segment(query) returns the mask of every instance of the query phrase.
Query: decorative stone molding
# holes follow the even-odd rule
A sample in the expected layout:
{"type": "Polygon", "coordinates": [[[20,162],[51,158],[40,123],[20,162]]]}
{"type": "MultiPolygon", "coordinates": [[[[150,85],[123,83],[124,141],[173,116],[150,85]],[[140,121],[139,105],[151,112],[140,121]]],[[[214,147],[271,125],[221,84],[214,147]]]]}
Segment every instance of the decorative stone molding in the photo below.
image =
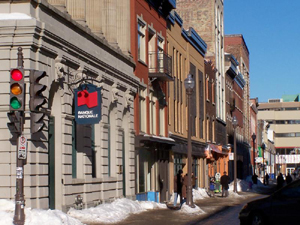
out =
{"type": "Polygon", "coordinates": [[[125,93],[125,103],[126,107],[129,107],[133,102],[133,97],[128,89],[125,93]]]}
{"type": "Polygon", "coordinates": [[[112,101],[113,103],[117,102],[118,98],[117,96],[119,91],[117,87],[119,86],[115,83],[112,85],[112,92],[111,90],[112,96],[112,101]]]}

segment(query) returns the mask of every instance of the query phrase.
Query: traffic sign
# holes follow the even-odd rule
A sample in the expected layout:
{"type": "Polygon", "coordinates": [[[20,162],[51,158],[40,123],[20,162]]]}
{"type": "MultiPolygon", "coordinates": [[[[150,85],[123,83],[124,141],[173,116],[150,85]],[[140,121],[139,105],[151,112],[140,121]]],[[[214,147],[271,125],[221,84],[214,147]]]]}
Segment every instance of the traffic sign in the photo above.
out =
{"type": "Polygon", "coordinates": [[[18,159],[26,159],[27,153],[27,141],[26,136],[25,138],[22,134],[19,138],[18,145],[18,159]]]}

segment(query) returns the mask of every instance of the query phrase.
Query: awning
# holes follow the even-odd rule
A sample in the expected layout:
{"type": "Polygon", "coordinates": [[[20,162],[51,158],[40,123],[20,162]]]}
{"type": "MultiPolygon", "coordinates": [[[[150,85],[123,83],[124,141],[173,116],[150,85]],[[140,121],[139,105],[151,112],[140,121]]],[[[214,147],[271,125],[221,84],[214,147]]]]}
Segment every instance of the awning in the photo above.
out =
{"type": "Polygon", "coordinates": [[[224,155],[228,155],[229,149],[225,146],[218,145],[212,144],[208,144],[206,149],[207,153],[205,153],[209,156],[208,158],[212,156],[210,156],[212,152],[213,152],[224,155]]]}
{"type": "MultiPolygon", "coordinates": [[[[210,144],[208,144],[208,146],[209,150],[213,151],[217,153],[222,154],[222,150],[221,151],[218,145],[210,144]]],[[[221,148],[222,149],[222,146],[220,146],[221,148]]]]}
{"type": "Polygon", "coordinates": [[[137,135],[135,139],[135,146],[137,147],[141,147],[145,145],[154,144],[158,144],[175,145],[175,143],[174,139],[168,137],[164,137],[152,135],[143,134],[141,135],[137,135]]]}

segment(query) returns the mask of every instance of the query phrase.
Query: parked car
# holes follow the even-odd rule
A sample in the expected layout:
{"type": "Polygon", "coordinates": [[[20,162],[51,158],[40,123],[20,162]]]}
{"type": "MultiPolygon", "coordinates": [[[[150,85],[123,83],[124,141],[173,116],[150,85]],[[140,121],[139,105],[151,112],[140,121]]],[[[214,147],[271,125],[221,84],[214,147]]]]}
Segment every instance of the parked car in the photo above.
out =
{"type": "Polygon", "coordinates": [[[287,225],[300,224],[300,180],[296,180],[280,189],[268,197],[261,199],[255,200],[248,203],[243,207],[239,214],[240,224],[243,225],[276,225],[274,224],[287,225]]]}

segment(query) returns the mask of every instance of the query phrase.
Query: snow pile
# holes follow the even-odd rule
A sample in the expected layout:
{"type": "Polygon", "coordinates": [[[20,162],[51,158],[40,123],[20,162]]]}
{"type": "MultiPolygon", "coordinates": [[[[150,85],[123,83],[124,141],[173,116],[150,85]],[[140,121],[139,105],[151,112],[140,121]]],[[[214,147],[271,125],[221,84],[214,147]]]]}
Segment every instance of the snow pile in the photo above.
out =
{"type": "Polygon", "coordinates": [[[209,197],[206,190],[203,188],[196,188],[198,189],[193,189],[193,199],[194,201],[202,199],[207,198],[209,197]]]}
{"type": "Polygon", "coordinates": [[[142,212],[151,209],[168,208],[165,204],[156,203],[154,202],[134,201],[124,198],[118,199],[111,203],[99,205],[99,206],[81,210],[69,209],[68,215],[78,219],[85,223],[114,223],[119,222],[127,218],[130,214],[134,214],[142,212]]]}
{"type": "Polygon", "coordinates": [[[0,20],[23,20],[32,19],[31,17],[26,14],[22,13],[0,13],[0,20]]]}
{"type": "Polygon", "coordinates": [[[192,208],[184,203],[181,208],[180,210],[180,214],[181,213],[189,214],[198,215],[206,213],[200,208],[196,205],[195,204],[195,208],[192,208]]]}
{"type": "MultiPolygon", "coordinates": [[[[48,225],[82,225],[82,223],[78,220],[67,215],[61,211],[57,210],[43,210],[37,209],[25,208],[25,225],[41,225],[39,224],[48,225]]],[[[9,200],[0,199],[0,225],[13,225],[13,218],[14,214],[15,206],[14,202],[9,200]]]]}

